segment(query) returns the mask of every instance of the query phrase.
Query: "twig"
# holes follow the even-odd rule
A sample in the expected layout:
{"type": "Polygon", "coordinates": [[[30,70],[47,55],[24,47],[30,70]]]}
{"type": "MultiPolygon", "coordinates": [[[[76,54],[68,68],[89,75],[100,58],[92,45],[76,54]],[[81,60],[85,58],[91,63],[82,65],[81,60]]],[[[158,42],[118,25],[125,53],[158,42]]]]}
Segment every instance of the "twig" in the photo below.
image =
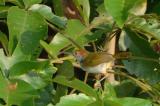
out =
{"type": "Polygon", "coordinates": [[[61,62],[65,60],[70,60],[75,58],[72,56],[65,56],[67,57],[62,57],[57,59],[51,60],[51,63],[57,63],[61,62]]]}
{"type": "Polygon", "coordinates": [[[134,83],[135,81],[137,85],[145,91],[153,98],[154,98],[154,92],[152,92],[152,87],[147,84],[144,83],[138,80],[131,76],[130,76],[123,72],[112,72],[108,71],[108,73],[111,73],[123,76],[128,78],[134,81],[134,83]]]}

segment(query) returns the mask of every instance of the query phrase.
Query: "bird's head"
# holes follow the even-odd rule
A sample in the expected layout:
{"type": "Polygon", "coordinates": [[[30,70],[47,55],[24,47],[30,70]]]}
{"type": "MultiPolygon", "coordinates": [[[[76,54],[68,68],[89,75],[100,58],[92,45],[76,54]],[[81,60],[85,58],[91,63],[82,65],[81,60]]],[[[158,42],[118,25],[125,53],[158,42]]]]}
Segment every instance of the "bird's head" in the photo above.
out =
{"type": "Polygon", "coordinates": [[[74,53],[75,58],[76,56],[77,61],[82,62],[88,54],[89,53],[85,50],[81,49],[82,50],[76,50],[74,53]]]}

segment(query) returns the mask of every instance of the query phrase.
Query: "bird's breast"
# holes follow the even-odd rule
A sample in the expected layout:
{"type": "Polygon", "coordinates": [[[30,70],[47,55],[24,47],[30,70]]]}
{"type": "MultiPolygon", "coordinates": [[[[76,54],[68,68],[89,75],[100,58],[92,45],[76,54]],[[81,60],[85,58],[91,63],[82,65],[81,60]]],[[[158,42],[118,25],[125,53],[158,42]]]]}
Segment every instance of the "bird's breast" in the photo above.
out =
{"type": "Polygon", "coordinates": [[[107,66],[106,63],[103,63],[95,66],[89,67],[83,67],[82,65],[82,68],[83,70],[88,72],[91,73],[106,73],[107,66]]]}

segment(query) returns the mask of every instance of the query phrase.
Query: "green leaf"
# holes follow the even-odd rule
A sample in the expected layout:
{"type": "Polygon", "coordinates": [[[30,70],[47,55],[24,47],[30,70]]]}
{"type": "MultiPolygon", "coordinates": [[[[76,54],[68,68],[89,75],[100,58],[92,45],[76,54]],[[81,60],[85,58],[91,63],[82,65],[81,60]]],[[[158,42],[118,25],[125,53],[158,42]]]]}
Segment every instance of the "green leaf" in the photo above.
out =
{"type": "MultiPolygon", "coordinates": [[[[64,61],[63,64],[57,65],[58,71],[57,69],[57,74],[63,76],[64,76],[68,79],[70,79],[74,77],[74,69],[72,63],[69,61],[64,61]]],[[[67,94],[68,90],[69,89],[65,86],[60,84],[57,84],[56,93],[54,97],[54,103],[55,103],[59,102],[60,98],[65,95],[67,94]]]]}
{"type": "Polygon", "coordinates": [[[21,8],[25,8],[23,0],[8,0],[8,2],[20,7],[21,8]]]}
{"type": "Polygon", "coordinates": [[[3,49],[0,49],[0,68],[2,72],[3,76],[7,77],[8,75],[8,70],[10,66],[8,58],[5,56],[3,49]]]}
{"type": "Polygon", "coordinates": [[[23,50],[21,50],[22,56],[25,52],[25,54],[30,55],[35,51],[39,44],[40,39],[44,39],[44,38],[47,34],[47,25],[45,21],[42,16],[37,13],[29,12],[31,11],[26,11],[17,7],[11,7],[9,10],[7,20],[8,25],[9,29],[9,53],[12,54],[14,50],[15,49],[18,42],[19,42],[19,44],[18,49],[19,47],[23,50]],[[32,49],[34,50],[31,50],[32,49]]]}
{"type": "Polygon", "coordinates": [[[38,12],[40,14],[46,19],[53,24],[59,27],[60,28],[65,28],[66,22],[66,20],[64,18],[57,16],[54,14],[52,12],[51,8],[45,5],[40,4],[36,4],[32,6],[29,10],[33,11],[34,12],[38,12]]]}
{"type": "Polygon", "coordinates": [[[32,56],[28,54],[25,54],[22,52],[20,44],[18,42],[17,46],[12,55],[10,58],[10,62],[11,66],[17,63],[24,61],[30,61],[32,56]]]}
{"type": "Polygon", "coordinates": [[[14,78],[19,79],[25,81],[27,83],[35,89],[38,90],[38,89],[42,89],[48,85],[46,84],[50,84],[50,80],[52,79],[53,75],[54,72],[55,74],[55,67],[54,69],[52,65],[52,67],[47,65],[47,68],[46,66],[41,69],[41,67],[38,71],[37,69],[38,72],[32,72],[34,71],[27,73],[29,74],[23,74],[25,75],[11,77],[11,79],[16,79],[14,78]]]}
{"type": "Polygon", "coordinates": [[[66,78],[70,79],[74,77],[74,69],[72,63],[69,61],[64,61],[63,64],[55,66],[58,68],[57,73],[59,75],[65,76],[66,78]]]}
{"type": "Polygon", "coordinates": [[[42,0],[23,0],[24,4],[25,4],[25,8],[27,8],[33,5],[33,4],[37,4],[42,2],[42,0]]]}
{"type": "MultiPolygon", "coordinates": [[[[102,30],[98,30],[93,33],[89,33],[91,32],[87,30],[89,29],[83,25],[79,20],[68,20],[67,28],[64,33],[64,35],[63,35],[59,33],[56,34],[53,39],[48,46],[46,43],[42,42],[41,43],[43,46],[48,52],[48,53],[52,55],[52,57],[56,57],[60,50],[68,46],[68,45],[73,43],[73,42],[65,37],[63,36],[67,36],[73,40],[77,44],[82,47],[86,44],[88,43],[96,40],[102,36],[103,32],[102,30]]],[[[73,44],[73,45],[77,47],[77,45],[73,44]]]]}
{"type": "Polygon", "coordinates": [[[0,6],[0,18],[6,18],[7,17],[8,9],[11,7],[8,6],[0,6]]]}
{"type": "Polygon", "coordinates": [[[54,7],[55,14],[59,16],[64,16],[63,9],[63,5],[61,0],[52,0],[54,7]]]}
{"type": "Polygon", "coordinates": [[[138,87],[135,85],[136,84],[129,80],[125,80],[123,81],[118,85],[115,86],[115,90],[118,97],[130,97],[134,96],[137,91],[138,87]]]}
{"type": "Polygon", "coordinates": [[[67,27],[65,31],[67,35],[71,37],[71,38],[74,37],[78,37],[78,34],[79,36],[86,27],[78,20],[74,19],[70,20],[68,20],[67,25],[67,27]],[[74,27],[74,31],[73,29],[74,27]]]}
{"type": "Polygon", "coordinates": [[[147,37],[148,37],[149,41],[152,37],[153,38],[160,40],[160,33],[159,33],[160,31],[159,24],[160,26],[159,19],[156,18],[158,17],[153,15],[149,15],[147,16],[146,14],[145,18],[141,17],[134,17],[128,24],[129,27],[134,30],[140,33],[141,33],[147,37]]]}
{"type": "Polygon", "coordinates": [[[53,98],[54,92],[56,92],[53,87],[53,84],[52,83],[50,84],[44,88],[39,90],[40,97],[36,99],[35,100],[35,106],[49,106],[51,105],[47,105],[47,104],[52,102],[53,104],[53,98]]]}
{"type": "Polygon", "coordinates": [[[129,49],[133,56],[134,56],[132,60],[132,57],[129,61],[125,60],[123,62],[125,66],[125,67],[130,74],[133,74],[139,77],[144,79],[149,82],[153,84],[160,81],[160,66],[158,62],[156,62],[149,60],[138,59],[134,59],[134,57],[138,57],[151,58],[157,60],[158,60],[159,56],[156,52],[154,52],[149,43],[137,34],[129,29],[125,29],[125,30],[127,34],[127,37],[125,33],[120,39],[120,46],[121,50],[124,50],[129,49]]]}
{"type": "Polygon", "coordinates": [[[85,84],[81,81],[77,79],[68,80],[66,77],[62,76],[57,76],[52,80],[55,82],[59,84],[65,85],[66,86],[71,87],[80,91],[88,95],[93,97],[98,98],[97,94],[92,88],[85,84]]]}
{"type": "Polygon", "coordinates": [[[123,106],[123,104],[120,104],[120,103],[113,100],[104,100],[104,106],[123,106]]]}
{"type": "Polygon", "coordinates": [[[57,83],[56,92],[54,96],[54,104],[58,103],[60,100],[60,98],[66,95],[67,95],[68,89],[68,87],[58,84],[57,83]]]}
{"type": "Polygon", "coordinates": [[[0,0],[0,5],[5,5],[5,0],[0,0]]]}
{"type": "Polygon", "coordinates": [[[7,50],[8,44],[8,39],[6,35],[2,32],[0,30],[0,41],[6,53],[8,53],[8,48],[7,50]]]}
{"type": "Polygon", "coordinates": [[[54,57],[56,57],[61,49],[65,47],[66,47],[67,44],[69,44],[69,40],[63,37],[64,36],[59,33],[57,33],[54,37],[52,41],[51,41],[49,45],[45,43],[43,43],[47,46],[43,46],[48,52],[49,50],[48,54],[49,53],[54,57]]]}
{"type": "Polygon", "coordinates": [[[55,74],[57,70],[58,69],[54,66],[52,65],[54,64],[51,64],[49,65],[44,69],[39,72],[39,74],[41,77],[41,78],[45,79],[49,79],[49,80],[53,78],[53,74],[55,74]]]}
{"type": "Polygon", "coordinates": [[[1,93],[0,98],[2,99],[7,103],[5,104],[9,106],[13,105],[26,106],[28,104],[29,106],[33,106],[33,104],[32,105],[30,101],[30,104],[28,103],[24,105],[23,103],[27,100],[32,101],[32,104],[33,102],[33,98],[35,98],[37,94],[35,90],[28,84],[23,81],[19,80],[10,80],[10,81],[6,79],[3,78],[0,72],[0,81],[1,85],[0,90],[0,95],[1,93]]]}
{"type": "MultiPolygon", "coordinates": [[[[110,101],[113,101],[114,104],[114,102],[120,104],[118,106],[152,106],[152,105],[151,101],[143,99],[137,98],[126,97],[124,98],[116,98],[110,101]]],[[[108,106],[115,106],[117,105],[105,105],[108,106]]]]}
{"type": "Polygon", "coordinates": [[[42,70],[48,66],[49,64],[49,62],[47,61],[22,61],[24,62],[20,62],[15,64],[9,69],[10,71],[9,76],[10,74],[10,77],[18,76],[24,74],[28,73],[29,72],[34,69],[35,70],[42,70]]]}
{"type": "Polygon", "coordinates": [[[137,0],[137,1],[134,6],[130,11],[130,13],[134,14],[135,15],[144,15],[147,9],[147,0],[137,0]]]}
{"type": "Polygon", "coordinates": [[[106,82],[104,85],[104,91],[102,92],[103,98],[104,99],[111,98],[115,98],[116,97],[116,93],[113,86],[109,83],[106,82]]]}
{"type": "Polygon", "coordinates": [[[95,99],[85,95],[86,94],[81,94],[77,95],[75,94],[71,94],[73,95],[68,95],[61,98],[60,103],[56,104],[56,106],[88,106],[88,104],[90,104],[95,101],[95,99]]]}
{"type": "Polygon", "coordinates": [[[89,24],[90,12],[90,5],[89,0],[74,0],[75,3],[78,9],[86,24],[89,24]]]}
{"type": "Polygon", "coordinates": [[[81,45],[82,43],[80,44],[79,42],[83,42],[83,40],[80,40],[80,38],[83,39],[83,37],[78,35],[85,29],[85,26],[78,20],[74,20],[74,19],[72,20],[68,20],[67,27],[67,29],[65,31],[65,35],[63,35],[59,33],[56,34],[51,42],[50,42],[49,46],[51,46],[48,48],[51,48],[50,52],[53,53],[54,57],[56,57],[60,50],[67,46],[68,45],[72,43],[72,42],[65,38],[64,36],[68,36],[73,39],[73,40],[78,41],[78,44],[81,45]]]}
{"type": "MultiPolygon", "coordinates": [[[[36,73],[31,73],[23,75],[16,77],[16,78],[24,81],[34,88],[35,89],[40,89],[44,88],[47,84],[44,80],[45,79],[43,79],[36,73]]],[[[14,79],[14,78],[13,77],[13,79],[14,79]]]]}
{"type": "Polygon", "coordinates": [[[109,13],[114,19],[120,28],[122,28],[124,24],[128,17],[129,13],[129,11],[134,5],[137,1],[138,0],[104,0],[104,4],[106,9],[109,13]]]}

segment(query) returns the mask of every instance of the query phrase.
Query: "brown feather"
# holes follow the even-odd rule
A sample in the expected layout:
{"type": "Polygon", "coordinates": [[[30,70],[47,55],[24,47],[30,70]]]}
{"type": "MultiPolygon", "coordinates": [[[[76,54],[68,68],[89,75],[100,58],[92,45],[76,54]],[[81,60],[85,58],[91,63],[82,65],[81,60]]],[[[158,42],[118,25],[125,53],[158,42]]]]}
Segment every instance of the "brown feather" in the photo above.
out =
{"type": "Polygon", "coordinates": [[[115,59],[111,54],[107,54],[107,52],[100,52],[96,53],[89,53],[89,54],[84,60],[82,65],[85,67],[86,66],[94,66],[98,65],[102,63],[106,63],[114,60],[115,59]]]}

